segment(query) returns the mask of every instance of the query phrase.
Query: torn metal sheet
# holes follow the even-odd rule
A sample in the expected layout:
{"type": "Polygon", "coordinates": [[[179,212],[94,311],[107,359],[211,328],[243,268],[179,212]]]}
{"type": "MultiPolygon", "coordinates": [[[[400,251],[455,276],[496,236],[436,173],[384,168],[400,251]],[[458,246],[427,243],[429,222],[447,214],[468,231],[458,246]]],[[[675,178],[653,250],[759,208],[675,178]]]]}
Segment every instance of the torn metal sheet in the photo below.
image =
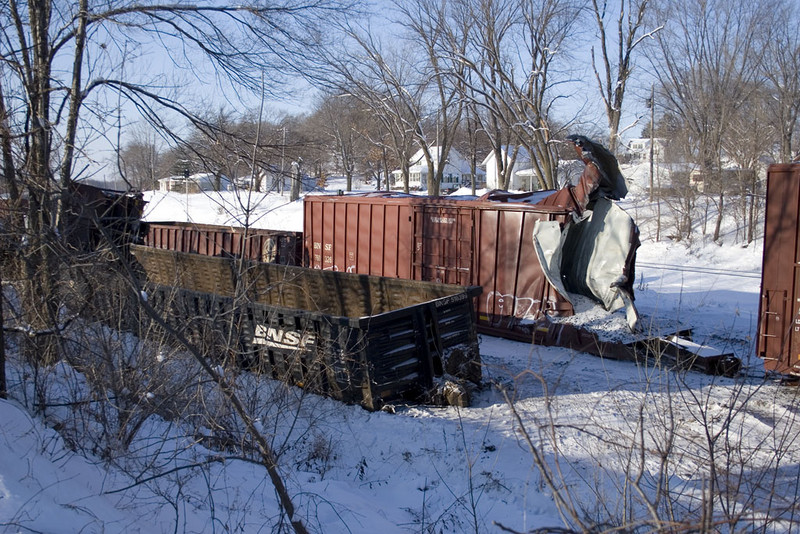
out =
{"type": "Polygon", "coordinates": [[[633,331],[637,327],[639,315],[634,303],[633,287],[636,249],[640,246],[638,229],[632,218],[612,201],[621,198],[628,192],[614,157],[602,147],[581,136],[571,136],[586,166],[577,185],[566,187],[538,203],[573,208],[573,218],[559,228],[555,222],[545,221],[537,223],[534,233],[535,249],[548,281],[565,295],[572,293],[586,296],[602,304],[606,310],[612,311],[625,307],[628,325],[633,331]]]}

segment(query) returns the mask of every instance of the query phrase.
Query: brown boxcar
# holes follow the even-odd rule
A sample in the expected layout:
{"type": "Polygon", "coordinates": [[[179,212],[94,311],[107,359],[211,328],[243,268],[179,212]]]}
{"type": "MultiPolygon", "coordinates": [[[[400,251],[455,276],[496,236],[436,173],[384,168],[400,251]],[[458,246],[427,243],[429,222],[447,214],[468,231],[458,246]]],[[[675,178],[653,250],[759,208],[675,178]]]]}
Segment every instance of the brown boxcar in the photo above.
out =
{"type": "Polygon", "coordinates": [[[800,238],[799,234],[800,212],[800,162],[789,164],[774,164],[769,166],[767,176],[765,231],[757,342],[757,354],[764,359],[765,370],[800,375],[800,238]]]}
{"type": "Polygon", "coordinates": [[[147,222],[144,238],[144,245],[167,250],[211,256],[242,257],[250,260],[289,265],[302,265],[302,234],[298,232],[269,230],[251,228],[247,229],[235,227],[176,222],[147,222]]]}
{"type": "MultiPolygon", "coordinates": [[[[573,314],[571,302],[548,282],[534,249],[533,228],[537,221],[565,222],[572,212],[560,207],[543,207],[523,202],[500,202],[487,200],[413,196],[398,194],[367,194],[342,196],[307,196],[304,201],[304,241],[310,267],[327,270],[343,271],[462,285],[483,286],[483,292],[477,303],[478,324],[483,330],[509,334],[522,324],[530,325],[544,315],[559,316],[573,314]]],[[[530,339],[530,331],[523,331],[520,336],[530,339]]]]}

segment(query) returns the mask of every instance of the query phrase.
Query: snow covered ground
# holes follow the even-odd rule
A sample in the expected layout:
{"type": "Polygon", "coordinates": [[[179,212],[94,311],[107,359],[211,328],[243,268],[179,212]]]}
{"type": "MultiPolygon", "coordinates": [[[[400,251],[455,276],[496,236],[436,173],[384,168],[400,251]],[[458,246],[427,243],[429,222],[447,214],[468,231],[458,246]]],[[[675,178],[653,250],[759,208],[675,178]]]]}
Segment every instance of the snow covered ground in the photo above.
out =
{"type": "MultiPolygon", "coordinates": [[[[597,524],[609,529],[624,521],[654,531],[656,520],[699,521],[711,494],[714,500],[713,519],[720,530],[789,532],[800,528],[797,506],[800,464],[797,391],[765,376],[754,351],[762,245],[708,244],[698,239],[690,249],[679,243],[651,241],[653,229],[646,223],[638,255],[636,293],[638,307],[653,329],[668,331],[678,325],[694,327],[696,340],[734,351],[746,364],[741,376],[733,379],[677,372],[485,336],[480,339],[486,386],[475,392],[471,408],[396,406],[393,412],[372,413],[242,374],[264,431],[280,453],[280,465],[301,516],[312,531],[328,533],[500,532],[503,527],[519,532],[551,527],[597,524]],[[722,525],[736,517],[732,529],[722,525]]],[[[273,490],[262,466],[199,442],[195,427],[154,416],[144,421],[124,456],[85,452],[52,429],[70,418],[71,407],[52,407],[44,420],[29,415],[34,398],[29,370],[17,365],[8,369],[11,399],[0,403],[0,532],[274,532],[279,512],[273,490]]],[[[232,192],[213,199],[196,194],[187,196],[150,193],[147,218],[154,220],[191,220],[198,223],[237,224],[228,215],[236,201],[232,192]]],[[[302,205],[273,195],[262,199],[250,215],[254,227],[295,230],[302,228],[302,205]]],[[[638,185],[621,205],[638,220],[653,212],[644,189],[642,168],[622,168],[638,185]]],[[[52,398],[82,389],[80,376],[62,363],[47,372],[52,398]]]]}

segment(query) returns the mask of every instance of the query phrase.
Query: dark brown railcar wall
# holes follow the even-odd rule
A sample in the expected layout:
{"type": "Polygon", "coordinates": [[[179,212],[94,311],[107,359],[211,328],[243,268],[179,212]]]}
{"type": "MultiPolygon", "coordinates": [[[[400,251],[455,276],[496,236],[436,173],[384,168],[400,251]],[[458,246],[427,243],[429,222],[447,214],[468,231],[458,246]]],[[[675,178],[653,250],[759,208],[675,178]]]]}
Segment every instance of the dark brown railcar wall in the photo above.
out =
{"type": "Polygon", "coordinates": [[[530,323],[544,315],[570,315],[574,312],[568,300],[557,292],[547,280],[535,253],[532,235],[536,220],[566,221],[569,210],[561,207],[541,207],[523,203],[391,195],[350,195],[346,196],[307,196],[304,201],[304,240],[310,267],[327,270],[338,270],[452,284],[482,286],[483,293],[478,299],[476,308],[479,325],[503,333],[520,324],[530,323]]]}
{"type": "Polygon", "coordinates": [[[764,244],[757,346],[758,355],[763,358],[765,370],[783,373],[800,373],[800,263],[800,163],[770,165],[768,169],[764,244]]]}
{"type": "Polygon", "coordinates": [[[425,200],[418,197],[399,197],[388,195],[370,195],[366,196],[307,196],[304,201],[304,242],[309,266],[317,269],[410,279],[417,279],[412,274],[412,247],[413,233],[412,206],[425,200]]]}
{"type": "Polygon", "coordinates": [[[458,296],[466,291],[464,287],[403,279],[352,274],[257,262],[247,262],[242,266],[227,259],[164,250],[143,246],[133,246],[132,251],[145,270],[150,281],[159,285],[181,287],[194,291],[216,294],[225,297],[234,297],[236,293],[235,284],[241,282],[251,300],[264,304],[358,319],[389,312],[442,298],[458,296]]]}
{"type": "Polygon", "coordinates": [[[245,237],[245,229],[225,226],[170,222],[147,222],[147,230],[144,239],[144,245],[155,248],[211,256],[225,256],[242,257],[252,260],[289,265],[301,265],[303,256],[302,243],[302,234],[298,232],[280,231],[260,229],[248,229],[245,237]]]}

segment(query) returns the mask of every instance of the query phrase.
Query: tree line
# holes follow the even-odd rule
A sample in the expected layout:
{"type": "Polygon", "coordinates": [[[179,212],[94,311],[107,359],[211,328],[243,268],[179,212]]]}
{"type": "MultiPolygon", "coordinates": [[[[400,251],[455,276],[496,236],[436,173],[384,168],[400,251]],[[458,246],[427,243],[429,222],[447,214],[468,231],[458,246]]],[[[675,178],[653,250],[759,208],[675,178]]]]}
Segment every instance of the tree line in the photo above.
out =
{"type": "MultiPolygon", "coordinates": [[[[725,210],[724,168],[733,167],[758,174],[767,162],[790,162],[797,152],[800,94],[796,3],[786,0],[752,2],[625,0],[614,2],[563,0],[449,0],[382,3],[384,11],[369,17],[346,17],[328,29],[338,37],[332,45],[304,51],[308,66],[302,73],[317,92],[306,113],[292,115],[235,110],[206,114],[183,142],[170,147],[142,131],[122,148],[122,171],[138,184],[174,170],[174,161],[192,160],[192,166],[237,176],[260,167],[302,159],[308,173],[322,180],[329,172],[347,176],[348,190],[354,176],[375,180],[382,188],[392,170],[399,170],[400,184],[408,191],[410,157],[421,150],[430,178],[429,194],[438,195],[443,170],[453,148],[466,157],[473,177],[483,157],[492,152],[498,164],[498,186],[506,189],[520,150],[530,155],[534,189],[559,187],[560,142],[571,131],[587,132],[622,157],[622,138],[634,134],[666,140],[668,162],[686,163],[700,172],[719,206],[717,223],[725,210]],[[255,136],[258,124],[263,125],[258,141],[255,136]]],[[[754,184],[746,185],[750,194],[755,194],[754,184]]]]}

